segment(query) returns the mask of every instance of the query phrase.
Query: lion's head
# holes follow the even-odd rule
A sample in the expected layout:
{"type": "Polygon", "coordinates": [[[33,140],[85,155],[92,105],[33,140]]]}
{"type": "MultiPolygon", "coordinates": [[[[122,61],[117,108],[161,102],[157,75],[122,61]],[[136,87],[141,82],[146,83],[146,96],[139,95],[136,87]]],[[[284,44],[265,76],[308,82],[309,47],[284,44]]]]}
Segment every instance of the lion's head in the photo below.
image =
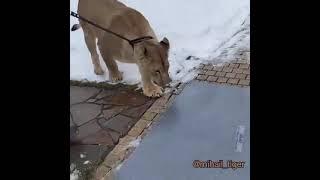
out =
{"type": "Polygon", "coordinates": [[[152,80],[150,81],[154,83],[161,87],[165,87],[167,85],[171,82],[171,78],[169,76],[169,71],[168,73],[169,68],[168,55],[170,44],[169,46],[169,41],[166,37],[163,40],[159,42],[151,41],[144,41],[140,43],[135,46],[134,55],[138,62],[142,78],[152,80]]]}

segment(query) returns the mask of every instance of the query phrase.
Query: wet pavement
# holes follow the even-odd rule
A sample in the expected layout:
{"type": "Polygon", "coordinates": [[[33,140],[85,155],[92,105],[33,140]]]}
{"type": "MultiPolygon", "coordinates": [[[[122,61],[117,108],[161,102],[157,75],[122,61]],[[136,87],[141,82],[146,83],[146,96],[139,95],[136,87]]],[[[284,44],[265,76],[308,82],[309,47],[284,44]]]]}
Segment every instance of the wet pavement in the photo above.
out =
{"type": "Polygon", "coordinates": [[[230,180],[246,180],[250,178],[250,87],[242,87],[223,85],[219,85],[207,82],[194,81],[187,85],[182,92],[175,100],[168,110],[160,117],[159,123],[143,140],[139,146],[122,165],[118,172],[117,170],[113,179],[118,180],[151,180],[182,179],[186,180],[203,179],[230,180]],[[211,167],[215,166],[217,168],[204,168],[208,165],[208,161],[211,167]],[[224,168],[218,167],[220,159],[224,168]],[[228,165],[234,168],[226,168],[228,165]]]}

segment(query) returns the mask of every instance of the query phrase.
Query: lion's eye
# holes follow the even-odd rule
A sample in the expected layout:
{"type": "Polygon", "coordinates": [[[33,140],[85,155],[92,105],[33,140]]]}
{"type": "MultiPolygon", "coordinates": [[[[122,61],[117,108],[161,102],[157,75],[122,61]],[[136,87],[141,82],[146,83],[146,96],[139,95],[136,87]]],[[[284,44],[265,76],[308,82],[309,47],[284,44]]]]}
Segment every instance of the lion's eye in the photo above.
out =
{"type": "Polygon", "coordinates": [[[158,70],[155,72],[160,75],[160,71],[158,70]]]}

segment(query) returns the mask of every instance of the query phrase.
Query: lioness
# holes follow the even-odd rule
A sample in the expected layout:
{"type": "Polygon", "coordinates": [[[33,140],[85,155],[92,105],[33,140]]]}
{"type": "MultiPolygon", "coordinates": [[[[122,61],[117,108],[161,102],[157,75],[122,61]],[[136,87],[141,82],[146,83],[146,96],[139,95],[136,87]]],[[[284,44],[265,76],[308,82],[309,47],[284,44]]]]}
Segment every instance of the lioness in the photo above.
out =
{"type": "Polygon", "coordinates": [[[78,28],[81,26],[83,30],[86,44],[91,56],[95,74],[100,75],[104,74],[99,62],[99,57],[95,46],[98,45],[101,55],[108,69],[110,80],[113,82],[122,81],[122,72],[119,71],[115,60],[126,63],[136,63],[138,66],[142,81],[143,87],[143,92],[146,96],[153,97],[157,97],[162,95],[164,87],[171,82],[168,71],[169,67],[168,56],[169,46],[169,42],[167,38],[163,38],[163,40],[159,42],[155,34],[147,20],[141,13],[131,8],[116,0],[79,0],[78,7],[78,14],[84,18],[107,29],[123,36],[130,40],[145,36],[150,36],[154,38],[143,41],[134,45],[134,48],[125,40],[111,34],[83,21],[79,20],[80,26],[73,26],[78,28]]]}

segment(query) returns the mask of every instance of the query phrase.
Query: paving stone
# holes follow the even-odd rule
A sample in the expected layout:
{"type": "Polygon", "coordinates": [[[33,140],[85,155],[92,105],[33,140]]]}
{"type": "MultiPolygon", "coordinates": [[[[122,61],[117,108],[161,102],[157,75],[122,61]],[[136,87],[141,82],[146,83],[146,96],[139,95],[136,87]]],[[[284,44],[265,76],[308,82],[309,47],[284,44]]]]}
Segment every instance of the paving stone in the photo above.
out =
{"type": "Polygon", "coordinates": [[[216,75],[214,74],[218,71],[214,71],[210,70],[212,71],[208,71],[204,74],[211,76],[216,75]]]}
{"type": "Polygon", "coordinates": [[[223,67],[229,67],[230,63],[225,63],[224,62],[223,67]]]}
{"type": "Polygon", "coordinates": [[[217,81],[217,82],[222,83],[223,83],[227,82],[228,78],[223,77],[219,77],[217,81]]]}
{"type": "Polygon", "coordinates": [[[111,169],[112,168],[108,167],[102,165],[98,167],[95,173],[95,179],[99,180],[105,176],[111,169]]]}
{"type": "Polygon", "coordinates": [[[101,128],[98,123],[95,120],[80,126],[79,128],[78,126],[78,132],[76,138],[78,139],[82,139],[101,130],[101,128]]]}
{"type": "Polygon", "coordinates": [[[146,110],[152,105],[152,101],[150,101],[145,104],[138,107],[133,107],[123,111],[121,114],[135,118],[141,117],[146,110]]]}
{"type": "Polygon", "coordinates": [[[243,74],[248,74],[246,75],[250,74],[250,69],[245,69],[247,70],[243,70],[243,74]]]}
{"type": "Polygon", "coordinates": [[[207,80],[208,81],[213,82],[217,81],[218,77],[213,76],[209,76],[207,80]]]}
{"type": "Polygon", "coordinates": [[[224,77],[226,74],[226,72],[217,72],[215,76],[220,77],[224,77]]]}
{"type": "Polygon", "coordinates": [[[105,102],[103,99],[98,99],[100,100],[97,100],[93,103],[96,104],[104,106],[105,102]]]}
{"type": "Polygon", "coordinates": [[[198,75],[197,78],[199,80],[207,80],[205,79],[209,76],[205,75],[198,75]]]}
{"type": "Polygon", "coordinates": [[[73,119],[73,120],[77,125],[81,125],[93,119],[98,116],[101,111],[101,107],[100,105],[85,103],[83,104],[76,104],[71,106],[70,109],[73,119]]]}
{"type": "Polygon", "coordinates": [[[118,105],[135,106],[137,106],[145,104],[149,99],[149,98],[137,92],[121,91],[120,92],[116,94],[113,96],[106,98],[104,98],[104,102],[105,104],[118,105]]]}
{"type": "Polygon", "coordinates": [[[119,144],[124,145],[129,145],[129,143],[135,140],[136,140],[136,138],[132,136],[128,135],[127,135],[122,138],[120,138],[119,143],[119,144]]]}
{"type": "Polygon", "coordinates": [[[227,73],[225,76],[225,77],[230,78],[235,78],[236,74],[237,73],[227,73]]]}
{"type": "Polygon", "coordinates": [[[246,74],[236,74],[236,78],[241,79],[245,79],[246,78],[246,74]]]}
{"type": "Polygon", "coordinates": [[[147,111],[147,113],[146,111],[142,117],[142,119],[150,121],[154,120],[153,119],[157,114],[157,113],[149,111],[147,111]]]}
{"type": "Polygon", "coordinates": [[[111,105],[103,105],[103,110],[108,109],[109,109],[113,106],[111,105]]]}
{"type": "Polygon", "coordinates": [[[156,113],[160,113],[165,112],[166,108],[167,107],[157,106],[151,106],[148,110],[148,111],[156,113]]]}
{"type": "Polygon", "coordinates": [[[243,73],[243,69],[233,69],[233,73],[239,73],[237,74],[243,73]]]}
{"type": "Polygon", "coordinates": [[[143,129],[149,126],[150,125],[150,121],[145,120],[141,119],[135,124],[135,128],[136,127],[143,129]]]}
{"type": "Polygon", "coordinates": [[[122,136],[128,132],[131,126],[131,123],[129,122],[133,121],[133,119],[122,115],[118,115],[101,124],[102,127],[105,128],[109,128],[116,131],[120,133],[120,136],[122,136]]]}
{"type": "Polygon", "coordinates": [[[157,107],[161,106],[159,107],[165,107],[169,97],[171,96],[166,95],[166,97],[161,97],[156,100],[152,105],[152,107],[159,106],[157,107]]]}
{"type": "Polygon", "coordinates": [[[108,166],[106,167],[114,168],[117,164],[121,162],[121,160],[119,156],[115,154],[109,154],[105,159],[103,163],[103,165],[108,166]]]}
{"type": "Polygon", "coordinates": [[[239,79],[230,79],[226,82],[232,84],[237,84],[239,81],[239,79]]]}
{"type": "Polygon", "coordinates": [[[108,131],[110,134],[112,138],[114,143],[118,143],[119,142],[120,134],[120,133],[113,131],[108,131]]]}
{"type": "Polygon", "coordinates": [[[206,70],[201,69],[201,70],[198,71],[198,74],[203,75],[208,71],[206,70]]]}
{"type": "MultiPolygon", "coordinates": [[[[161,114],[157,114],[154,118],[152,124],[151,125],[153,126],[157,125],[160,121],[161,117],[161,114]]],[[[151,128],[150,126],[148,127],[151,128]]]]}
{"type": "Polygon", "coordinates": [[[138,137],[142,132],[144,128],[134,126],[132,129],[131,127],[131,129],[128,133],[128,135],[135,137],[138,137]]]}
{"type": "Polygon", "coordinates": [[[223,70],[221,71],[226,72],[232,72],[233,68],[229,67],[223,67],[223,70]]]}
{"type": "Polygon", "coordinates": [[[98,100],[95,99],[89,99],[85,102],[92,103],[93,103],[98,100]]]}
{"type": "Polygon", "coordinates": [[[94,98],[96,99],[100,99],[114,95],[117,91],[115,90],[110,90],[104,89],[94,98]]]}
{"type": "Polygon", "coordinates": [[[97,132],[95,132],[95,133],[88,136],[82,139],[81,142],[84,144],[101,144],[110,145],[110,146],[114,145],[111,135],[106,131],[101,129],[97,132]]]}
{"type": "Polygon", "coordinates": [[[77,143],[78,128],[76,126],[72,125],[70,127],[70,141],[71,143],[69,144],[73,144],[77,143]]]}
{"type": "Polygon", "coordinates": [[[104,109],[103,112],[103,117],[108,120],[109,119],[117,115],[121,112],[128,108],[127,106],[112,106],[108,109],[104,109]]]}
{"type": "Polygon", "coordinates": [[[206,65],[202,68],[205,70],[212,70],[213,68],[213,66],[211,65],[206,65]]]}
{"type": "Polygon", "coordinates": [[[241,79],[238,84],[241,85],[246,85],[246,86],[250,85],[250,80],[247,80],[241,79]]]}
{"type": "Polygon", "coordinates": [[[125,153],[128,148],[128,146],[118,144],[118,145],[115,146],[111,153],[119,156],[124,156],[125,153]]]}
{"type": "Polygon", "coordinates": [[[116,177],[114,172],[112,171],[114,170],[110,170],[103,178],[104,179],[98,179],[101,180],[115,180],[115,176],[116,177]]]}
{"type": "Polygon", "coordinates": [[[228,67],[234,68],[238,68],[239,66],[239,64],[232,63],[231,65],[230,63],[228,67]]]}
{"type": "Polygon", "coordinates": [[[70,105],[73,104],[83,102],[99,92],[99,89],[91,87],[86,87],[70,86],[70,105]]]}
{"type": "Polygon", "coordinates": [[[215,66],[213,69],[213,70],[218,71],[219,71],[219,72],[223,70],[223,66],[215,66]]]}
{"type": "Polygon", "coordinates": [[[136,148],[137,147],[131,146],[126,150],[126,151],[124,155],[123,159],[128,159],[129,157],[136,148]]]}
{"type": "Polygon", "coordinates": [[[76,126],[76,123],[75,125],[72,119],[71,112],[70,114],[70,128],[72,126],[76,126]]]}

